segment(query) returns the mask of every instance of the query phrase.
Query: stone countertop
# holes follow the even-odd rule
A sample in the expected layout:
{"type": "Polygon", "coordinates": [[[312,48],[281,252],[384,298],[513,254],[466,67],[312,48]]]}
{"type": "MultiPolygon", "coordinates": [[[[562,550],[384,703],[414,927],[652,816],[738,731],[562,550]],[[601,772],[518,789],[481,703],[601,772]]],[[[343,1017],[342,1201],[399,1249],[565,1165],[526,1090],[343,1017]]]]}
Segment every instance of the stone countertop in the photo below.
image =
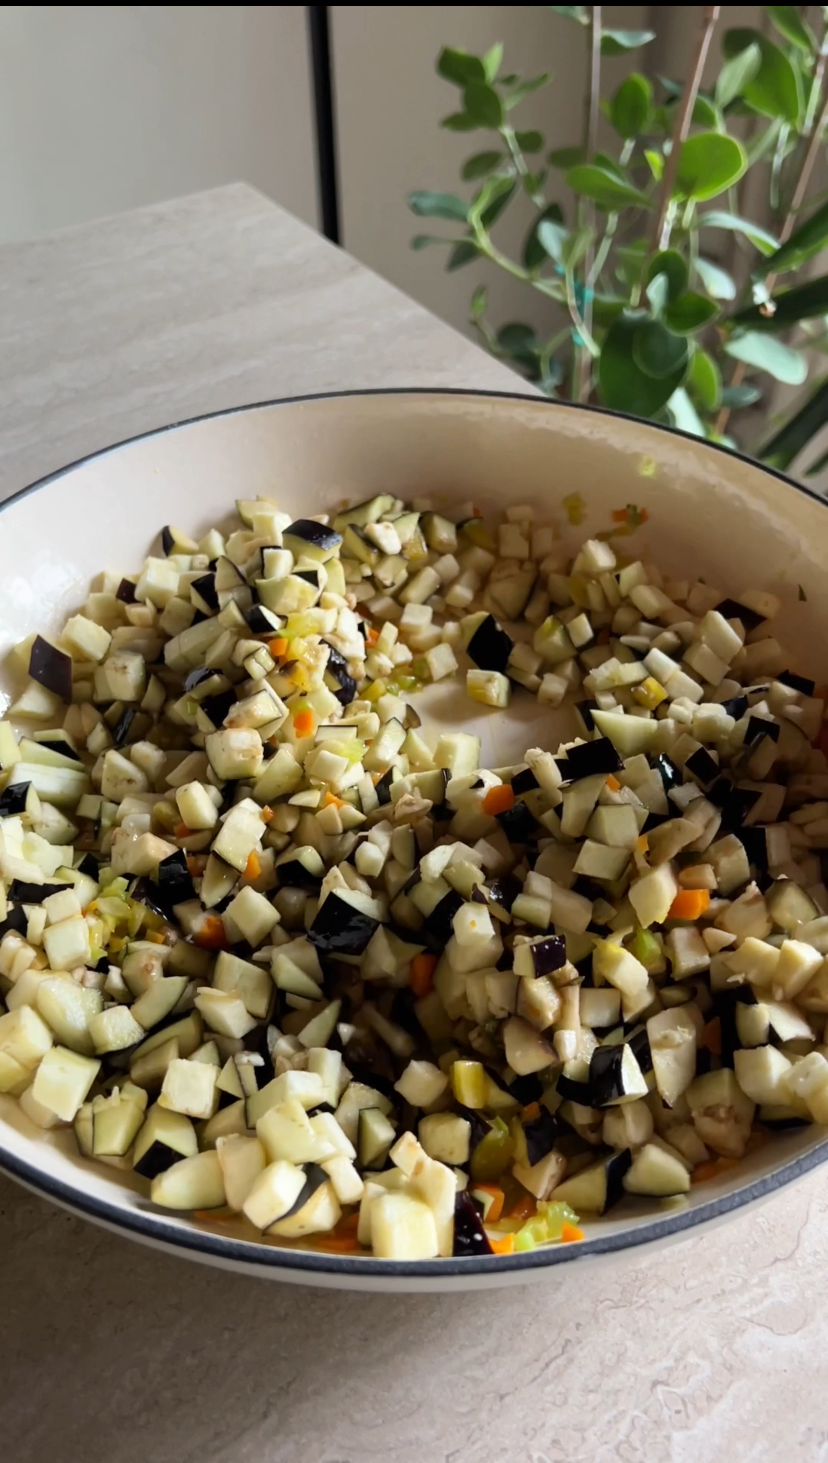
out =
{"type": "MultiPolygon", "coordinates": [[[[828,1337],[828,1205],[822,1171],[763,1206],[676,1246],[500,1292],[386,1297],[309,1290],[254,1281],[161,1255],[72,1218],[0,1177],[0,1455],[10,1463],[491,1463],[690,1463],[725,1455],[733,1463],[815,1463],[828,1457],[828,1408],[824,1400],[824,1358],[828,1337]]],[[[0,249],[0,498],[86,453],[169,422],[226,407],[306,392],[390,385],[515,389],[515,378],[476,347],[252,190],[241,184],[0,249]]]]}

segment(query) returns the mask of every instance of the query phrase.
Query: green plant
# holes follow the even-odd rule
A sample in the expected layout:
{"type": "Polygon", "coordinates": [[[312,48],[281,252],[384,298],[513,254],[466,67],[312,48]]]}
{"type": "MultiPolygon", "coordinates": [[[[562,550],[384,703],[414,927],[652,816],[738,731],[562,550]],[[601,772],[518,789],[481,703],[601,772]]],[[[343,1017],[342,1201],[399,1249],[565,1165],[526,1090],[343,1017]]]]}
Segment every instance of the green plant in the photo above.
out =
{"type": "MultiPolygon", "coordinates": [[[[588,58],[589,87],[580,141],[550,150],[540,131],[519,129],[516,114],[521,102],[551,80],[547,72],[528,79],[504,72],[501,44],[481,56],[444,48],[437,61],[438,74],[460,91],[459,107],[440,123],[450,131],[493,134],[461,168],[474,196],[418,191],[408,197],[413,213],[460,226],[447,238],[419,234],[411,245],[449,244],[449,271],[482,256],[561,308],[560,327],[544,339],[533,323],[513,322],[494,329],[487,316],[487,289],[480,285],[471,298],[470,319],[488,348],[548,393],[660,420],[728,444],[729,415],[762,399],[764,377],[801,386],[809,375],[805,348],[828,354],[828,274],[796,283],[796,273],[828,243],[828,202],[813,199],[802,213],[828,118],[828,5],[818,40],[797,7],[766,6],[769,32],[741,27],[723,32],[721,66],[712,92],[701,88],[704,65],[721,7],[702,6],[695,53],[684,84],[632,72],[608,98],[601,97],[601,57],[639,50],[654,39],[654,32],[604,29],[601,6],[550,6],[550,10],[583,28],[588,58]],[[776,230],[772,232],[746,218],[740,200],[745,177],[764,162],[776,230]],[[519,258],[512,258],[494,239],[496,223],[523,193],[534,211],[519,258]],[[737,268],[731,273],[710,252],[723,230],[730,238],[737,268]],[[576,198],[572,219],[549,196],[558,175],[576,198]],[[611,152],[598,148],[598,121],[603,113],[618,140],[611,152]]],[[[801,452],[828,415],[828,376],[757,453],[784,468],[801,452]]]]}

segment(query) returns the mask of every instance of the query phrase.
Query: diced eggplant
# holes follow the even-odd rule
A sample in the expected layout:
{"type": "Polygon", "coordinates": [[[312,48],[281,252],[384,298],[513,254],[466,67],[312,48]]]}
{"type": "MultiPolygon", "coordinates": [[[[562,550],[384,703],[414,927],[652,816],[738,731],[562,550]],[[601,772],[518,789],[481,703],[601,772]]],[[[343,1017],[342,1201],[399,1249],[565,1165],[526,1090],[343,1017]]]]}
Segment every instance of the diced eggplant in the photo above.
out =
{"type": "Polygon", "coordinates": [[[309,845],[291,849],[277,859],[274,866],[280,887],[300,888],[313,890],[319,887],[325,872],[324,863],[318,850],[309,845]]]}
{"type": "Polygon", "coordinates": [[[72,661],[71,656],[51,644],[39,635],[36,635],[31,647],[28,671],[31,678],[46,689],[66,702],[72,702],[72,661]]]}
{"type": "Polygon", "coordinates": [[[473,1200],[467,1192],[459,1192],[456,1197],[455,1204],[452,1253],[454,1257],[467,1257],[493,1254],[493,1249],[485,1230],[481,1217],[473,1200]]]}
{"type": "Polygon", "coordinates": [[[622,769],[622,763],[618,753],[609,737],[601,736],[592,741],[577,743],[567,749],[565,761],[560,765],[565,782],[574,781],[603,774],[612,774],[622,769]]]}
{"type": "Polygon", "coordinates": [[[486,614],[479,617],[479,622],[474,629],[466,645],[466,649],[470,658],[480,669],[503,673],[507,667],[514,643],[510,636],[505,632],[493,615],[486,614]]]}
{"type": "Polygon", "coordinates": [[[221,1207],[227,1202],[221,1165],[215,1150],[208,1150],[179,1161],[166,1168],[152,1180],[151,1199],[153,1203],[165,1208],[176,1210],[203,1210],[221,1207]]]}
{"type": "Polygon", "coordinates": [[[395,1129],[385,1114],[378,1108],[364,1108],[359,1111],[357,1145],[357,1151],[360,1165],[365,1169],[380,1169],[384,1166],[390,1149],[396,1137],[395,1129]]]}
{"type": "Polygon", "coordinates": [[[680,1157],[654,1142],[647,1142],[635,1153],[623,1179],[623,1185],[627,1192],[637,1195],[646,1195],[661,1198],[688,1193],[690,1186],[690,1175],[687,1167],[680,1157]]]}
{"type": "Polygon", "coordinates": [[[598,1046],[592,1053],[589,1070],[590,1106],[604,1107],[646,1096],[648,1090],[646,1081],[631,1045],[626,1043],[598,1046]]]}
{"type": "Polygon", "coordinates": [[[319,909],[308,932],[308,937],[318,950],[328,956],[339,955],[356,956],[362,954],[381,922],[365,904],[372,905],[372,901],[350,889],[336,889],[329,894],[319,909]]]}
{"type": "Polygon", "coordinates": [[[629,1148],[605,1157],[562,1182],[555,1190],[555,1200],[569,1205],[578,1213],[603,1214],[624,1196],[624,1177],[632,1164],[632,1155],[629,1148]]]}
{"type": "Polygon", "coordinates": [[[304,557],[318,560],[322,562],[332,557],[343,541],[341,534],[333,528],[315,521],[306,519],[297,519],[284,530],[282,538],[283,547],[293,553],[295,558],[304,557]]]}
{"type": "Polygon", "coordinates": [[[328,1231],[334,1228],[342,1214],[333,1186],[324,1170],[314,1164],[309,1164],[305,1172],[305,1184],[290,1210],[279,1220],[270,1226],[269,1233],[288,1238],[299,1238],[309,1234],[328,1231]]]}
{"type": "Polygon", "coordinates": [[[182,849],[158,863],[157,874],[158,878],[156,898],[158,904],[169,918],[174,907],[192,900],[196,897],[193,881],[188,869],[186,855],[182,849]]]}

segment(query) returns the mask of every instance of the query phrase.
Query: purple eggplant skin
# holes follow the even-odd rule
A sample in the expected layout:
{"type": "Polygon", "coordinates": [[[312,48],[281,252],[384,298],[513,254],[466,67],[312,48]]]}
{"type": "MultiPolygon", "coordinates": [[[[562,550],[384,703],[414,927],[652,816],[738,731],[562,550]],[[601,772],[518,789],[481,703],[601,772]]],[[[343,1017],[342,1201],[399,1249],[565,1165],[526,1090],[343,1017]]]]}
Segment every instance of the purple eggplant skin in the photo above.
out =
{"type": "Polygon", "coordinates": [[[33,642],[30,654],[29,671],[31,678],[66,702],[72,702],[72,662],[71,657],[38,635],[33,642]]]}
{"type": "Polygon", "coordinates": [[[494,1252],[485,1230],[481,1217],[473,1201],[467,1192],[461,1192],[456,1195],[454,1225],[453,1256],[457,1258],[474,1257],[493,1254],[494,1252]]]}
{"type": "Polygon", "coordinates": [[[531,952],[535,975],[539,977],[551,974],[565,966],[567,960],[565,939],[561,936],[551,935],[531,946],[531,952]]]}
{"type": "Polygon", "coordinates": [[[469,642],[467,652],[471,660],[481,669],[499,672],[505,672],[514,643],[511,638],[492,615],[488,615],[476,629],[469,642]]]}
{"type": "Polygon", "coordinates": [[[362,954],[379,925],[379,921],[366,914],[339,896],[339,891],[334,890],[328,896],[318,911],[308,932],[308,937],[322,954],[332,956],[338,954],[358,955],[362,954]]]}

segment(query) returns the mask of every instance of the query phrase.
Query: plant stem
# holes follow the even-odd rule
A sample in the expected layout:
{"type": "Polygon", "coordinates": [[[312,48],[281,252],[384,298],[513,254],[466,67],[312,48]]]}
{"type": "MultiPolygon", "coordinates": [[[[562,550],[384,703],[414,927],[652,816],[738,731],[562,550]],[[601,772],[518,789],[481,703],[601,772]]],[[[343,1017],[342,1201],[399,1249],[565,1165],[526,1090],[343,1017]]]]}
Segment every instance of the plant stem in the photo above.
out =
{"type": "MultiPolygon", "coordinates": [[[[529,176],[530,170],[527,166],[525,158],[519,145],[514,131],[507,123],[500,128],[501,135],[508,149],[518,175],[522,180],[529,176]]],[[[545,208],[547,202],[541,188],[532,192],[531,197],[533,202],[541,209],[545,208]]]]}
{"type": "Polygon", "coordinates": [[[682,145],[689,131],[696,99],[700,89],[704,67],[711,40],[721,9],[720,5],[702,6],[702,17],[693,64],[681,98],[670,151],[665,163],[658,211],[652,237],[652,251],[666,248],[669,242],[672,223],[670,206],[682,145]]]}
{"type": "MultiPolygon", "coordinates": [[[[593,5],[590,12],[589,39],[589,73],[585,113],[584,140],[585,160],[590,163],[596,150],[599,112],[602,17],[602,5],[593,5]]],[[[579,402],[587,401],[589,393],[591,370],[591,355],[595,352],[592,337],[592,301],[589,283],[593,267],[593,245],[592,235],[585,254],[583,274],[585,282],[582,325],[579,330],[584,346],[576,346],[573,377],[574,397],[579,402]]],[[[584,201],[582,208],[582,225],[592,230],[594,225],[594,209],[591,201],[584,201]]],[[[575,293],[568,283],[567,291],[571,312],[575,293]]]]}
{"type": "MultiPolygon", "coordinates": [[[[828,93],[826,93],[819,108],[788,211],[780,235],[780,244],[784,244],[793,232],[798,212],[802,206],[820,150],[822,134],[828,118],[828,93]]],[[[726,428],[731,408],[722,407],[716,420],[714,431],[720,436],[726,428]]],[[[741,385],[747,366],[742,362],[737,362],[730,384],[734,386],[741,385]]],[[[768,292],[772,291],[777,278],[776,274],[769,274],[764,281],[768,292]]]]}

